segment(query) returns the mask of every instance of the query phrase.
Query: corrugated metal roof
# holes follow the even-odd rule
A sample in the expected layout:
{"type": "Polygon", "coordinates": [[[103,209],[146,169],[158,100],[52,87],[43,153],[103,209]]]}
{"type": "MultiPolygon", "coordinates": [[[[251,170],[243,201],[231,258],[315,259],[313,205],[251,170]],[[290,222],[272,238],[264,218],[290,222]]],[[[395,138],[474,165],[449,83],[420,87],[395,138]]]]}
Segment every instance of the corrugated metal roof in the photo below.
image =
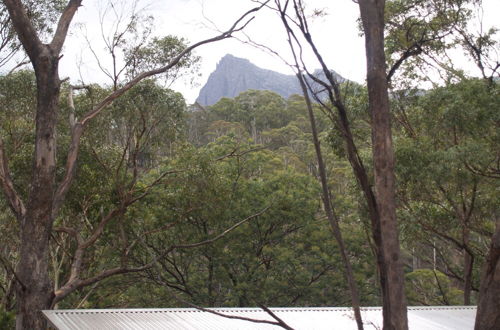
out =
{"type": "MultiPolygon", "coordinates": [[[[61,330],[136,330],[169,329],[176,330],[192,329],[223,330],[275,330],[281,328],[277,326],[227,318],[195,309],[187,308],[185,309],[129,309],[75,310],[45,310],[44,314],[55,328],[61,330]]],[[[297,330],[301,329],[308,330],[338,329],[343,330],[357,329],[351,308],[270,308],[275,314],[291,327],[297,330]]],[[[473,329],[476,312],[476,306],[442,306],[438,307],[408,307],[409,329],[414,330],[466,330],[473,329]]],[[[210,310],[228,315],[263,320],[274,321],[272,317],[260,308],[214,308],[210,310]]],[[[382,313],[380,307],[363,307],[362,315],[366,330],[382,329],[382,313]]]]}

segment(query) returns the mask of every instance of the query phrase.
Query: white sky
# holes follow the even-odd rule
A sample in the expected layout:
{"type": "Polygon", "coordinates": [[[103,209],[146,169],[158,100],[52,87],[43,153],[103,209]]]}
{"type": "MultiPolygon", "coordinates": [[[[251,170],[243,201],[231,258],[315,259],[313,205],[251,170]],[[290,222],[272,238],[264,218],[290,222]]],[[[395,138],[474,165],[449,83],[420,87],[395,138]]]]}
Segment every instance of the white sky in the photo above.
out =
{"type": "MultiPolygon", "coordinates": [[[[320,51],[329,66],[346,78],[360,82],[364,80],[365,72],[364,41],[357,28],[358,6],[351,0],[306,0],[307,5],[311,8],[324,8],[329,15],[313,20],[311,30],[320,51]]],[[[155,16],[153,34],[159,36],[172,34],[195,42],[216,35],[214,22],[221,31],[226,29],[246,10],[256,6],[249,0],[148,0],[140,2],[140,6],[148,6],[145,12],[155,16]]],[[[98,7],[103,6],[104,0],[85,0],[76,15],[64,52],[60,67],[62,77],[69,76],[74,83],[82,77],[86,83],[95,81],[110,83],[99,70],[94,57],[83,40],[82,25],[92,45],[98,54],[102,65],[109,67],[110,56],[102,52],[103,46],[100,36],[99,12],[98,7]]],[[[189,103],[194,102],[200,89],[214,70],[219,59],[228,53],[244,58],[261,67],[289,74],[293,72],[276,57],[235,40],[225,40],[219,42],[202,46],[194,52],[202,58],[200,77],[195,80],[197,87],[183,82],[177,83],[171,87],[181,92],[189,103]]],[[[255,18],[245,31],[252,39],[288,55],[288,50],[283,29],[277,16],[268,11],[256,13],[255,18]]],[[[500,0],[483,0],[485,26],[499,25],[500,0]]],[[[118,9],[120,5],[130,6],[133,0],[115,0],[118,9]]],[[[112,24],[110,17],[106,24],[112,24]]]]}

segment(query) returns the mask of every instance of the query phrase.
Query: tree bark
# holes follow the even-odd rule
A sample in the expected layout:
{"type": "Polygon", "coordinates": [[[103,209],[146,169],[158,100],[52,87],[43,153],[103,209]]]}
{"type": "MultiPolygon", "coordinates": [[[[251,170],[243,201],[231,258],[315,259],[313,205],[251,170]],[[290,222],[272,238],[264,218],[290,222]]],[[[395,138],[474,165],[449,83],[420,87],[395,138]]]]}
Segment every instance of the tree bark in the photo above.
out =
{"type": "Polygon", "coordinates": [[[500,220],[497,220],[496,229],[494,233],[485,265],[482,274],[480,291],[475,324],[475,330],[493,330],[500,329],[500,220]]]}
{"type": "Polygon", "coordinates": [[[52,210],[53,198],[55,191],[56,148],[56,126],[60,85],[58,74],[58,54],[53,52],[49,46],[42,46],[39,54],[33,64],[35,70],[37,86],[37,104],[35,150],[31,183],[27,207],[27,212],[21,227],[21,242],[20,261],[18,265],[17,272],[22,285],[18,285],[17,294],[18,313],[16,323],[17,329],[42,329],[46,326],[46,322],[39,310],[50,308],[54,293],[49,274],[49,241],[53,223],[52,210]]]}
{"type": "MultiPolygon", "coordinates": [[[[377,268],[382,291],[383,300],[385,301],[384,289],[388,284],[388,274],[385,262],[382,245],[381,224],[376,198],[371,186],[366,169],[358,152],[350,126],[346,108],[342,100],[340,89],[338,83],[327,66],[312,39],[312,36],[309,31],[306,16],[304,15],[302,1],[294,0],[294,8],[299,22],[298,27],[321,65],[324,74],[328,82],[325,82],[313,75],[308,73],[309,77],[314,81],[322,86],[328,91],[328,95],[332,105],[337,109],[338,114],[338,118],[335,118],[332,108],[325,103],[315,94],[315,98],[330,115],[329,117],[342,134],[346,145],[348,159],[365,198],[370,218],[372,234],[375,244],[375,252],[377,263],[377,268]]],[[[287,20],[286,7],[281,7],[277,1],[279,11],[283,22],[289,34],[289,38],[294,35],[290,32],[292,29],[287,20]]],[[[298,43],[296,37],[292,38],[298,43]]],[[[307,87],[312,91],[311,85],[307,87]]]]}
{"type": "Polygon", "coordinates": [[[25,215],[21,217],[19,225],[21,242],[19,258],[17,269],[18,282],[16,290],[17,315],[16,322],[16,329],[46,329],[46,321],[42,314],[41,310],[50,308],[54,296],[54,292],[49,273],[49,241],[54,219],[53,205],[56,188],[56,126],[59,107],[60,82],[58,72],[59,56],[72,18],[80,4],[82,0],[70,0],[62,14],[51,44],[42,44],[21,2],[17,0],[3,0],[20,41],[29,57],[35,72],[37,88],[37,104],[35,124],[35,148],[33,157],[31,181],[25,215]]]}
{"type": "MultiPolygon", "coordinates": [[[[464,274],[464,305],[471,305],[472,278],[473,266],[474,262],[474,258],[472,254],[468,250],[464,249],[463,251],[464,255],[464,266],[463,270],[464,274]]],[[[464,246],[468,246],[470,241],[470,230],[465,226],[467,226],[464,222],[463,235],[463,242],[464,246]]]]}
{"type": "Polygon", "coordinates": [[[394,156],[392,141],[389,106],[388,87],[384,46],[384,16],[385,0],[358,0],[364,30],[367,62],[367,81],[369,100],[369,105],[372,121],[372,138],[376,201],[380,219],[382,257],[384,262],[383,269],[386,273],[386,281],[382,286],[383,306],[383,329],[400,330],[408,328],[405,293],[404,292],[404,278],[401,259],[396,214],[395,191],[394,156]]]}
{"type": "Polygon", "coordinates": [[[319,174],[322,188],[322,196],[324,208],[335,238],[338,244],[343,264],[345,269],[345,273],[350,291],[351,301],[357,326],[359,330],[364,330],[360,309],[359,291],[355,281],[351,263],[347,255],[346,249],[340,228],[340,224],[339,219],[332,205],[328,185],[326,170],[322,155],[321,148],[318,136],[315,117],[305,81],[303,76],[300,72],[297,76],[305,98],[312,131],[313,141],[317,158],[319,174]]]}
{"type": "MultiPolygon", "coordinates": [[[[86,123],[96,116],[114,100],[144,79],[167,71],[179,63],[184,56],[199,46],[229,38],[236,32],[241,31],[252,19],[250,15],[264,7],[267,2],[246,12],[227,30],[214,37],[197,42],[187,47],[162,67],[141,73],[105,98],[91,110],[78,123],[71,123],[72,139],[67,158],[64,179],[57,185],[56,180],[56,125],[59,111],[60,81],[58,73],[60,54],[65,41],[70,24],[82,0],[69,0],[59,19],[52,41],[48,44],[43,44],[30,20],[21,0],[3,0],[16,33],[34,68],[37,87],[37,104],[35,126],[35,150],[33,156],[32,173],[28,196],[28,202],[25,204],[15,189],[11,178],[3,145],[0,139],[0,184],[12,210],[19,222],[20,241],[19,263],[15,274],[17,278],[16,295],[17,310],[16,329],[46,329],[46,322],[40,310],[51,308],[56,303],[75,290],[114,275],[143,270],[153,264],[135,268],[119,267],[106,270],[95,276],[85,279],[74,277],[56,293],[51,282],[49,270],[49,243],[53,224],[69,190],[73,181],[81,136],[86,123]]],[[[104,229],[99,227],[93,235],[79,248],[83,249],[93,244],[101,234],[104,229]]],[[[75,259],[80,260],[84,250],[78,250],[75,259]]],[[[144,197],[146,192],[133,200],[144,197]]],[[[106,219],[100,222],[104,228],[106,219]]],[[[224,233],[212,240],[222,237],[224,233]]],[[[202,242],[193,246],[206,244],[202,242]]]]}

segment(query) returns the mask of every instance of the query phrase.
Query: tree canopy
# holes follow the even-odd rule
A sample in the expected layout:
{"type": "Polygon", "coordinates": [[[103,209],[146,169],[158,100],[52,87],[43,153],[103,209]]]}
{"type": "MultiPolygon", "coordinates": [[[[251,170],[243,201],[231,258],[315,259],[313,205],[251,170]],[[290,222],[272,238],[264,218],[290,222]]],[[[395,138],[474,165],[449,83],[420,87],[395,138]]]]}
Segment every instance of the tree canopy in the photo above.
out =
{"type": "Polygon", "coordinates": [[[215,33],[214,37],[193,43],[178,36],[154,36],[148,18],[133,12],[129,22],[103,34],[111,66],[98,68],[110,79],[105,83],[82,84],[73,77],[60,79],[58,69],[71,21],[82,1],[41,2],[5,0],[0,5],[0,66],[10,62],[14,69],[0,76],[0,276],[0,328],[41,329],[47,325],[37,310],[57,308],[182,307],[187,303],[196,306],[344,306],[354,304],[353,287],[359,292],[358,305],[384,305],[384,329],[406,328],[404,299],[410,305],[478,305],[477,329],[495,329],[497,317],[499,235],[500,111],[496,30],[472,32],[473,1],[374,1],[360,1],[362,33],[367,37],[368,78],[366,84],[336,80],[315,45],[307,20],[322,15],[299,0],[256,2],[257,7],[243,14],[228,30],[215,33]],[[296,61],[291,66],[304,86],[304,94],[285,98],[269,90],[248,90],[204,108],[188,107],[183,95],[169,88],[169,82],[178,78],[192,79],[201,61],[193,51],[199,46],[229,38],[246,27],[259,10],[272,11],[283,24],[296,61]],[[448,55],[460,48],[477,67],[477,76],[468,76],[448,55]],[[315,75],[300,57],[305,48],[312,50],[324,76],[315,75]],[[30,70],[12,63],[25,55],[32,65],[30,70]],[[432,81],[426,90],[418,84],[432,81]]]}

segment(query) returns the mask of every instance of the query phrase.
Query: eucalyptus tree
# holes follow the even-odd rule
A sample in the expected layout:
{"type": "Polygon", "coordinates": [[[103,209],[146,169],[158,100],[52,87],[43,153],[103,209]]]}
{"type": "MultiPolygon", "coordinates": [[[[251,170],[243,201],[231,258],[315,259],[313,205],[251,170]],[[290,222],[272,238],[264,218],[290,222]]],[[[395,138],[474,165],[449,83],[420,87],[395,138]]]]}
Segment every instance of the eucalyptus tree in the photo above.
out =
{"type": "MultiPolygon", "coordinates": [[[[43,329],[46,323],[39,311],[50,308],[69,293],[113,275],[142,269],[148,265],[131,269],[125,264],[86,278],[81,278],[81,260],[82,249],[77,250],[79,255],[74,257],[71,273],[67,282],[63,287],[55,292],[51,282],[49,266],[49,244],[53,230],[54,223],[64,205],[66,197],[74,181],[82,136],[89,123],[114,101],[140,82],[146,78],[164,73],[175,67],[187,55],[194,49],[202,45],[231,37],[233,33],[241,30],[249,23],[251,14],[260,8],[255,8],[245,13],[227,30],[211,38],[200,41],[184,48],[168,61],[159,65],[153,69],[141,72],[93,105],[91,109],[79,118],[73,117],[70,123],[70,141],[67,148],[66,164],[63,168],[57,165],[57,137],[56,128],[60,113],[61,80],[59,76],[59,63],[71,23],[78,9],[82,4],[82,0],[70,0],[63,6],[53,33],[44,38],[28,13],[27,7],[20,0],[3,0],[15,32],[34,69],[36,78],[36,93],[35,130],[33,142],[34,149],[32,159],[31,177],[26,199],[19,192],[14,178],[11,174],[8,158],[3,141],[0,141],[0,180],[5,197],[16,219],[20,235],[19,262],[15,271],[17,312],[16,327],[20,329],[43,329]],[[60,172],[65,173],[59,178],[60,172]]],[[[81,249],[94,242],[109,222],[118,213],[112,212],[103,218],[90,236],[84,238],[73,228],[66,228],[62,231],[73,237],[81,249]]]]}
{"type": "Polygon", "coordinates": [[[488,82],[480,79],[471,79],[429,91],[424,95],[412,96],[407,92],[405,98],[395,97],[394,110],[398,140],[397,150],[398,164],[397,172],[400,184],[398,192],[402,212],[408,221],[402,226],[411,232],[416,233],[411,227],[416,224],[422,234],[411,238],[406,235],[405,240],[416,242],[418,236],[432,245],[432,240],[441,242],[438,246],[447,246],[449,250],[438,255],[442,265],[436,266],[445,274],[463,283],[464,304],[475,303],[471,291],[477,291],[479,286],[478,269],[485,257],[488,241],[493,232],[494,208],[498,202],[492,193],[495,182],[495,178],[481,175],[490,172],[498,157],[495,146],[498,142],[498,134],[495,123],[498,116],[495,110],[499,105],[497,100],[498,86],[488,87],[488,82]],[[463,254],[462,262],[457,262],[456,253],[463,254]]]}
{"type": "Polygon", "coordinates": [[[354,139],[346,105],[340,88],[340,84],[327,66],[313,39],[314,37],[310,31],[304,3],[300,1],[275,1],[276,8],[286,29],[292,49],[296,55],[296,62],[300,70],[304,70],[313,83],[309,83],[308,87],[316,101],[321,105],[336,128],[342,135],[347,151],[347,156],[365,198],[369,212],[371,223],[383,300],[384,329],[407,329],[406,304],[404,296],[403,276],[396,218],[394,167],[389,110],[388,87],[384,49],[384,1],[368,2],[358,1],[366,37],[369,106],[371,114],[372,149],[375,184],[373,188],[354,139]],[[321,79],[308,71],[301,57],[305,47],[311,50],[321,66],[325,79],[321,79]],[[326,91],[327,99],[318,93],[318,89],[326,91]],[[291,7],[291,16],[286,10],[291,7]]]}
{"type": "MultiPolygon", "coordinates": [[[[435,83],[437,75],[441,83],[450,86],[447,93],[466,92],[454,100],[450,105],[456,105],[457,101],[466,103],[472,118],[463,128],[476,122],[475,113],[485,108],[483,102],[498,97],[498,82],[500,63],[498,48],[498,26],[487,27],[483,25],[481,1],[413,1],[389,1],[386,16],[388,22],[386,50],[390,57],[391,68],[402,68],[400,77],[394,85],[398,85],[401,79],[410,85],[423,80],[435,83]],[[470,79],[464,71],[454,62],[451,51],[462,50],[471,63],[476,65],[478,75],[487,83],[484,84],[470,79]],[[471,90],[477,91],[470,95],[471,90]]],[[[493,329],[499,327],[499,305],[495,297],[499,295],[498,272],[498,239],[500,226],[496,225],[496,229],[488,230],[486,237],[491,236],[491,243],[482,271],[476,323],[476,329],[493,329]]],[[[460,156],[461,160],[456,165],[464,171],[473,172],[473,181],[483,182],[487,179],[498,179],[498,152],[485,153],[481,151],[491,150],[489,140],[494,141],[497,134],[494,129],[492,134],[486,134],[482,144],[477,144],[458,139],[458,144],[447,153],[453,155],[453,150],[465,148],[469,150],[460,156]]],[[[471,280],[472,267],[474,263],[474,251],[467,248],[469,240],[469,230],[465,229],[463,237],[454,244],[464,251],[464,298],[464,302],[470,302],[471,280]]],[[[454,212],[462,228],[470,227],[473,215],[477,211],[474,198],[462,203],[461,208],[454,212]]],[[[460,192],[464,186],[459,183],[464,178],[471,178],[469,174],[464,173],[456,182],[460,192]]],[[[454,126],[459,118],[469,113],[462,110],[460,115],[448,121],[454,126]]],[[[472,193],[464,196],[484,196],[479,189],[474,189],[472,193]]],[[[409,121],[401,121],[410,133],[412,126],[407,125],[409,121]]],[[[447,198],[451,205],[456,204],[456,198],[447,198]]],[[[489,115],[489,119],[496,120],[494,113],[489,115]]],[[[486,108],[497,106],[489,103],[486,108]]],[[[414,131],[412,135],[417,136],[418,132],[414,131]]],[[[445,106],[449,109],[454,106],[445,106]]]]}
{"type": "Polygon", "coordinates": [[[318,209],[317,199],[317,186],[307,174],[300,174],[291,169],[284,170],[281,159],[273,152],[263,149],[257,149],[248,141],[241,141],[229,134],[202,148],[187,148],[173,161],[186,170],[171,177],[171,183],[143,202],[150,204],[150,217],[144,225],[152,227],[165,216],[178,224],[168,233],[160,233],[147,237],[147,243],[154,251],[161,251],[162,247],[182,237],[186,240],[195,241],[207,239],[214,232],[218,232],[232,223],[235,218],[248,216],[270,204],[269,210],[244,224],[222,239],[209,246],[194,249],[173,251],[158,263],[158,267],[148,270],[147,275],[149,282],[158,283],[168,295],[168,287],[186,299],[199,305],[244,307],[256,304],[288,305],[304,301],[311,303],[307,290],[331,274],[333,265],[308,247],[317,243],[309,242],[309,232],[320,236],[322,231],[310,225],[315,222],[318,209]],[[162,203],[154,202],[158,198],[162,203]]]}
{"type": "Polygon", "coordinates": [[[384,329],[408,329],[408,323],[406,309],[406,300],[404,290],[404,281],[400,249],[397,219],[396,214],[394,156],[390,117],[387,68],[384,46],[385,8],[385,0],[372,1],[366,0],[359,0],[359,5],[365,40],[367,67],[367,84],[372,130],[372,150],[374,169],[374,187],[376,194],[377,208],[380,218],[381,253],[384,261],[386,276],[381,277],[383,294],[384,298],[384,329]]]}

